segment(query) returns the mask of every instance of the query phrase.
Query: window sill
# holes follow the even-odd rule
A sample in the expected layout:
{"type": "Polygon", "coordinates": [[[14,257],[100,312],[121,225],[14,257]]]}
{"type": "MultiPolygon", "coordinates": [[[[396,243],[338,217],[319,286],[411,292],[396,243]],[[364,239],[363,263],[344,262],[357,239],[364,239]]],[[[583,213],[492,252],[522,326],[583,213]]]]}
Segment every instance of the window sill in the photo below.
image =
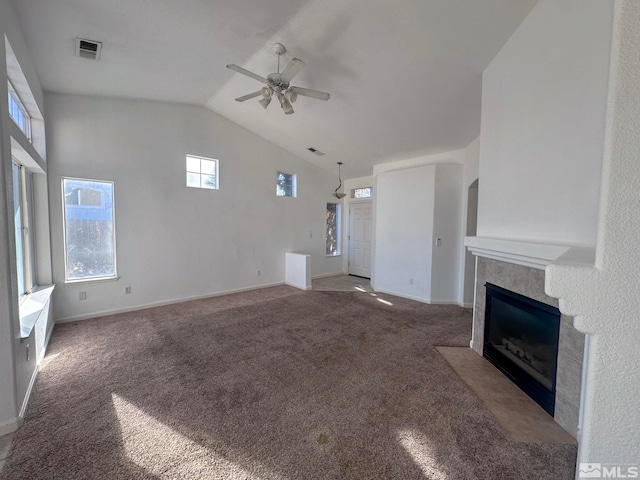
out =
{"type": "Polygon", "coordinates": [[[338,257],[342,256],[342,254],[328,254],[324,256],[326,257],[324,258],[338,257]]]}
{"type": "Polygon", "coordinates": [[[48,285],[46,286],[39,286],[34,288],[33,291],[24,298],[19,307],[20,323],[21,328],[20,337],[22,339],[29,337],[37,321],[49,300],[54,289],[54,285],[48,285]]]}
{"type": "Polygon", "coordinates": [[[73,284],[89,282],[102,282],[117,281],[121,278],[118,276],[114,276],[116,277],[99,277],[81,278],[77,279],[65,280],[65,284],[73,284]]]}

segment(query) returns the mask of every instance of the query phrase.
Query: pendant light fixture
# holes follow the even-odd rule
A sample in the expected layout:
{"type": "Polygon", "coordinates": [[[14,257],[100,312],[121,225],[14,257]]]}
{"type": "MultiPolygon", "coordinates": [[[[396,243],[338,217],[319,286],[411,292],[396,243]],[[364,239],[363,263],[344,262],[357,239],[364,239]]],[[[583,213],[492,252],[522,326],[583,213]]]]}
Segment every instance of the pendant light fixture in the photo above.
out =
{"type": "Polygon", "coordinates": [[[336,198],[341,199],[346,196],[346,194],[338,191],[342,186],[341,173],[341,166],[344,162],[337,162],[339,169],[339,184],[334,193],[333,194],[336,198]]]}

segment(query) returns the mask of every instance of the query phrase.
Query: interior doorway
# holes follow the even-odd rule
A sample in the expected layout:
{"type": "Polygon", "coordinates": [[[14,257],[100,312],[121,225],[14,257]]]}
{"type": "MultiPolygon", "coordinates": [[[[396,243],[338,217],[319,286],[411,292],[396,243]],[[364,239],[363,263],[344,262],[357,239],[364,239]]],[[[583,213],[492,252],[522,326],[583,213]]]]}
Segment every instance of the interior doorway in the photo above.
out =
{"type": "Polygon", "coordinates": [[[372,228],[372,202],[359,202],[350,204],[349,209],[348,253],[348,274],[367,278],[371,278],[371,250],[372,228]]]}

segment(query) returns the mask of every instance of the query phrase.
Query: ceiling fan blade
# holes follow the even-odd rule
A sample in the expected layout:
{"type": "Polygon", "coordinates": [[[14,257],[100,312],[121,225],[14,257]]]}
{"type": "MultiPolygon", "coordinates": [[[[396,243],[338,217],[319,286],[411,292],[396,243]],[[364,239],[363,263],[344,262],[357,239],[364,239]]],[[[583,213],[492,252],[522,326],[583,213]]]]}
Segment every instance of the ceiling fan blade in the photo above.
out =
{"type": "Polygon", "coordinates": [[[261,90],[254,92],[235,99],[238,102],[243,102],[250,99],[254,98],[261,95],[261,90]]]}
{"type": "Polygon", "coordinates": [[[285,69],[281,74],[281,79],[289,83],[293,78],[302,68],[305,64],[301,59],[293,58],[288,64],[285,69]]]}
{"type": "Polygon", "coordinates": [[[330,99],[330,95],[331,94],[315,90],[299,87],[291,87],[291,90],[298,94],[298,95],[305,96],[321,100],[326,101],[330,99]]]}
{"type": "Polygon", "coordinates": [[[242,74],[264,83],[266,82],[266,79],[263,77],[247,70],[237,65],[233,64],[230,64],[226,66],[228,68],[242,74]]]}

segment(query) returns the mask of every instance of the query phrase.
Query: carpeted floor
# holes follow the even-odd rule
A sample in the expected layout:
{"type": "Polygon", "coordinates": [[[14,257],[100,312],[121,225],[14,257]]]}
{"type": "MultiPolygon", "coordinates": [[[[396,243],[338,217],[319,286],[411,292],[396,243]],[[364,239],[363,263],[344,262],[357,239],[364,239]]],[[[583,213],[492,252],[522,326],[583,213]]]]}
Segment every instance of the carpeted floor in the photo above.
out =
{"type": "Polygon", "coordinates": [[[434,349],[433,345],[467,345],[470,337],[471,311],[457,307],[428,305],[385,295],[355,292],[304,292],[284,286],[56,326],[45,362],[36,384],[23,427],[15,434],[9,460],[0,474],[1,479],[439,479],[573,479],[576,450],[572,445],[512,442],[481,402],[434,349]]]}

